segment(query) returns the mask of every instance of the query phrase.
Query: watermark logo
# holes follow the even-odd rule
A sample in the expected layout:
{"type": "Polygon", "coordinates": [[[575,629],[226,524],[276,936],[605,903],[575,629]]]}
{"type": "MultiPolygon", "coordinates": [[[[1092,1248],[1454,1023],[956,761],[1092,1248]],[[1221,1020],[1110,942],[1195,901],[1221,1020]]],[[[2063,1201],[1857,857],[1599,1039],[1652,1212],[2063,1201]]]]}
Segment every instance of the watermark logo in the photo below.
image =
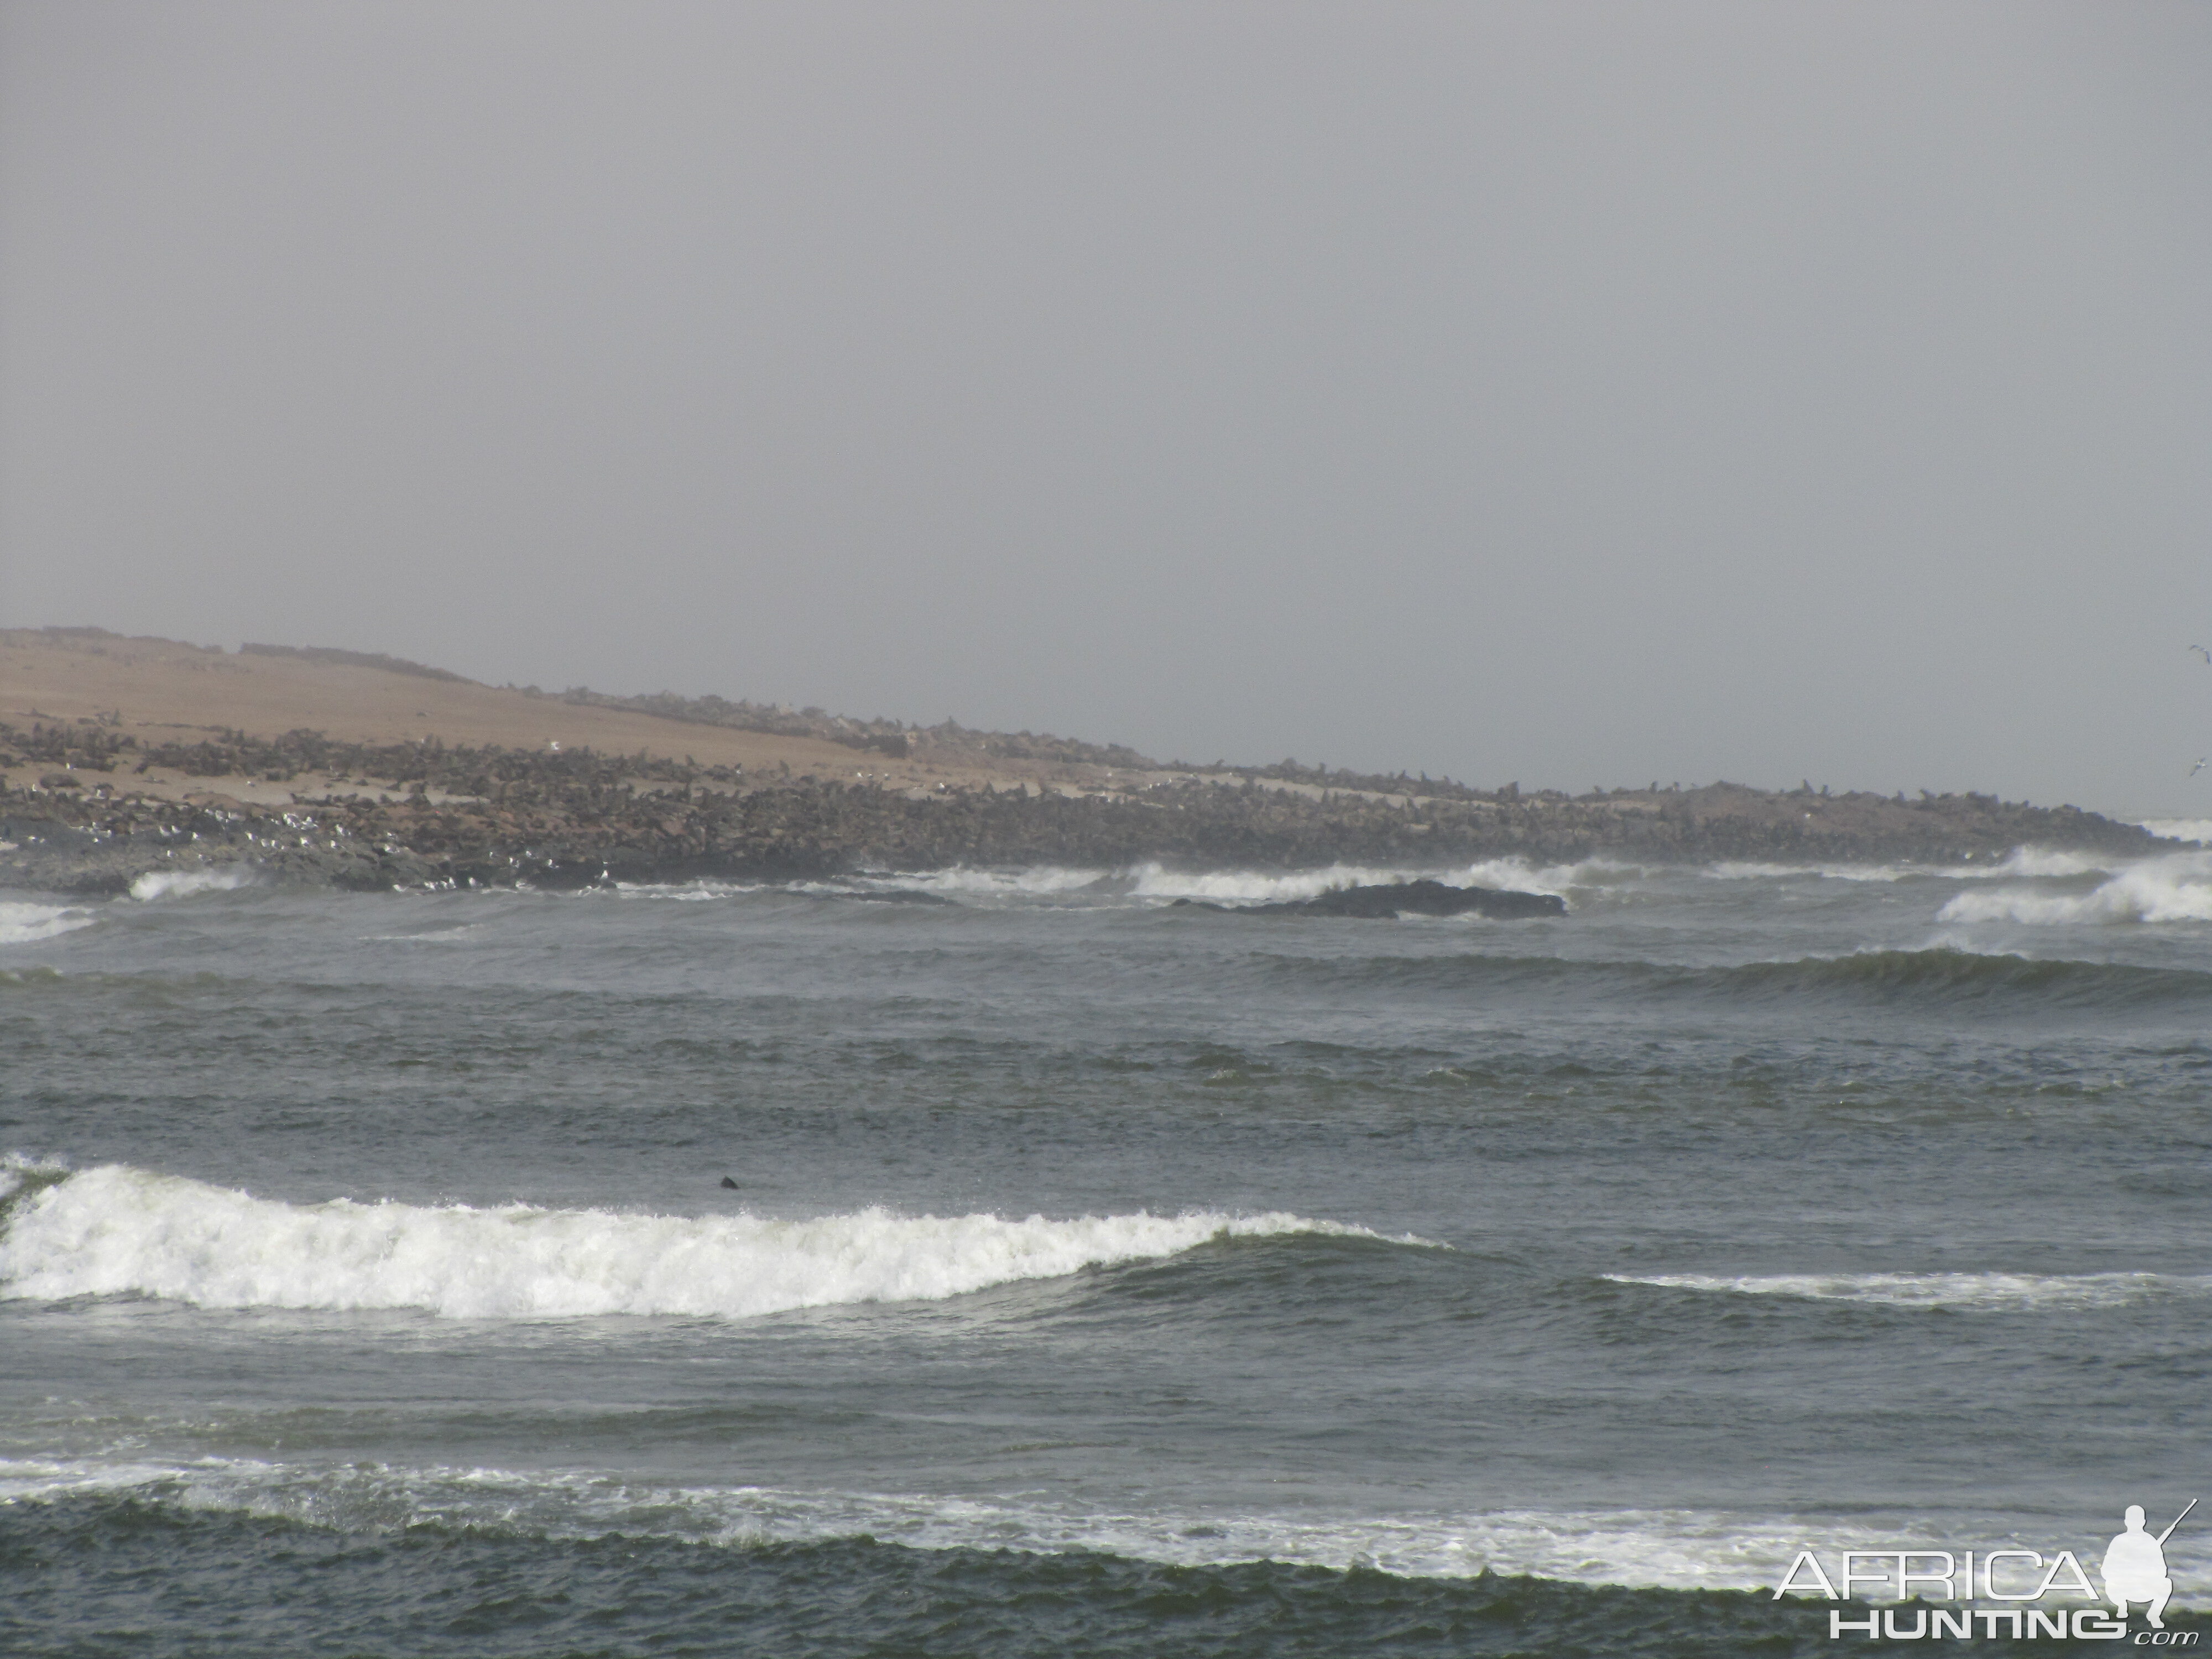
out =
{"type": "Polygon", "coordinates": [[[1830,1639],[1852,1635],[1905,1640],[1934,1638],[2122,1640],[2152,1648],[2190,1648],[2198,1644],[2199,1632],[2169,1632],[2163,1618],[2174,1589],[2163,1547],[2197,1502],[2193,1498],[2163,1532],[2150,1534],[2142,1506],[2130,1504],[2098,1565],[2099,1588],[2071,1549],[2051,1553],[2020,1548],[1844,1552],[1833,1574],[1813,1550],[1800,1551],[1772,1595],[1817,1595],[1832,1601],[1850,1601],[1863,1592],[1922,1604],[1911,1608],[1868,1607],[1848,1616],[1841,1607],[1829,1610],[1830,1639]],[[2147,1628],[2135,1631],[2130,1622],[2131,1607],[2141,1607],[2147,1628]],[[2039,1605],[2051,1598],[2090,1605],[2039,1605]]]}

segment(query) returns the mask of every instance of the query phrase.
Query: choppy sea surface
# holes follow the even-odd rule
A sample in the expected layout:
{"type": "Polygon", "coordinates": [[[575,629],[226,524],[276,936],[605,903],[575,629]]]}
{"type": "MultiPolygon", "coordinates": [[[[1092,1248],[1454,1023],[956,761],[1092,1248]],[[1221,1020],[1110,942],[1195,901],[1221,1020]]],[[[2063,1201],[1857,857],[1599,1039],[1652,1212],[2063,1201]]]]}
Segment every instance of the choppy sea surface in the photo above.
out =
{"type": "MultiPolygon", "coordinates": [[[[1765,1655],[1834,1652],[1826,1601],[1772,1595],[1800,1551],[2074,1550],[2091,1568],[2131,1503],[2162,1528],[2212,1477],[2212,852],[2120,863],[2026,848],[1992,868],[1572,866],[1393,872],[949,871],[817,884],[356,895],[157,877],[114,902],[0,893],[0,1650],[28,1655],[1765,1655]],[[1564,918],[1336,920],[1212,909],[1404,873],[1563,894],[1564,918]]],[[[2167,1540],[2175,1632],[2212,1628],[2212,1501],[2167,1540]]]]}

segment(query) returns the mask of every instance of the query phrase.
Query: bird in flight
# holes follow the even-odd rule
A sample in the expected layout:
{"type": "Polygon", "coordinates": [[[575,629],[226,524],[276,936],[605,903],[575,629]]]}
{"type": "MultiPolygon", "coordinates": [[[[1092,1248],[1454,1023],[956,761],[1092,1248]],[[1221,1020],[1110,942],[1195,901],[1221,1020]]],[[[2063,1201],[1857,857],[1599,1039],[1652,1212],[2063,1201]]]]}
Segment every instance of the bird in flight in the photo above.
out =
{"type": "Polygon", "coordinates": [[[2188,775],[2192,777],[2205,768],[2209,763],[2212,763],[2212,757],[2200,758],[2191,769],[2188,775]]]}
{"type": "Polygon", "coordinates": [[[2209,665],[2212,665],[2212,651],[2201,645],[2191,645],[2189,648],[2203,658],[2209,665]]]}

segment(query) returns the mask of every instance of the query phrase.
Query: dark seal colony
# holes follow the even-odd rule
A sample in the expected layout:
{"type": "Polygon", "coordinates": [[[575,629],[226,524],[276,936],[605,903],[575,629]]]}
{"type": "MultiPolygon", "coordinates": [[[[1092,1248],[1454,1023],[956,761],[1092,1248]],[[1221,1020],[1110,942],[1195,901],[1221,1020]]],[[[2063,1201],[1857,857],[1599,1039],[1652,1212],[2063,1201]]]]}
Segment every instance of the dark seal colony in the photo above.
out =
{"type": "MultiPolygon", "coordinates": [[[[1431,868],[1506,855],[1552,863],[1605,854],[1663,863],[1915,860],[1944,864],[1995,859],[2023,844],[2142,855],[2162,845],[2142,830],[2072,808],[2042,809],[1980,794],[1899,797],[1738,787],[1534,793],[1296,768],[1142,771],[1105,787],[901,789],[873,782],[751,774],[658,756],[410,743],[346,744],[304,729],[267,739],[234,732],[193,740],[150,741],[91,720],[0,726],[0,765],[36,766],[37,782],[0,798],[0,885],[76,892],[121,892],[147,872],[244,863],[270,878],[368,889],[434,884],[584,885],[615,880],[818,877],[861,871],[1039,864],[1110,869],[1150,860],[1190,868],[1310,869],[1340,861],[1431,868]],[[168,800],[132,788],[133,776],[157,767],[200,780],[247,780],[260,791],[316,773],[324,784],[280,805],[252,804],[213,787],[168,800]]],[[[1423,884],[1329,894],[1299,908],[1345,915],[1370,903],[1425,912],[1466,890],[1423,884]]]]}

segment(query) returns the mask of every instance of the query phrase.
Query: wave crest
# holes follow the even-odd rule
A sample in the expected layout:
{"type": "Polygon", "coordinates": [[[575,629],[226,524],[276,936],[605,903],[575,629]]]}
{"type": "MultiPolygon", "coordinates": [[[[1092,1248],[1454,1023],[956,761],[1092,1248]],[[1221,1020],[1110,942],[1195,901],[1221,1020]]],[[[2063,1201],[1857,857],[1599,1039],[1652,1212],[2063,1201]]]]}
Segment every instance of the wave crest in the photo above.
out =
{"type": "Polygon", "coordinates": [[[1604,1275],[1611,1282],[1669,1288],[1879,1304],[1910,1308],[2002,1311],[2085,1310],[2118,1306],[2162,1297],[2212,1295],[2212,1277],[2175,1276],[2146,1273],[2045,1275],[2002,1273],[1878,1273],[1723,1277],[1693,1274],[1640,1276],[1604,1275]]]}
{"type": "Polygon", "coordinates": [[[2024,994],[2066,1002],[2133,1002],[2176,995],[2196,997],[2212,993],[2212,976],[2198,971],[1998,954],[1990,955],[1943,948],[1917,951],[1870,951],[1839,957],[1755,963],[1712,971],[1741,994],[1757,994],[1828,989],[1862,991],[1923,1003],[1936,1000],[1967,1000],[2024,994]]]}
{"type": "MultiPolygon", "coordinates": [[[[359,1534],[422,1528],[545,1540],[672,1538],[737,1549],[863,1538],[925,1551],[1075,1553],[1197,1567],[1266,1561],[1342,1571],[1358,1565],[1406,1577],[1456,1579],[1489,1573],[1586,1583],[1759,1591],[1780,1581],[1796,1550],[1896,1549],[1901,1541],[1943,1547],[1941,1522],[1906,1522],[1905,1532],[1870,1519],[1685,1510],[1536,1510],[1324,1515],[1077,1506],[1034,1498],[693,1486],[626,1480],[599,1473],[357,1464],[333,1468],[208,1457],[184,1464],[100,1460],[0,1461],[0,1504],[129,1497],[196,1514],[241,1514],[359,1534]]],[[[2020,1541],[2013,1527],[1993,1516],[1990,1540],[2020,1541]]]]}
{"type": "Polygon", "coordinates": [[[2198,844],[2212,844],[2212,818],[2162,818],[2141,821],[2141,827],[2160,838],[2198,844]]]}
{"type": "Polygon", "coordinates": [[[0,901],[0,946],[35,943],[92,925],[98,918],[93,912],[82,907],[52,905],[27,902],[0,901]]]}
{"type": "Polygon", "coordinates": [[[1272,975],[1345,989],[1463,992],[1479,988],[1490,994],[1598,991],[1639,1000],[1713,1000],[1735,1007],[1753,1003],[1783,1004],[1806,998],[1887,1004],[1920,1012],[1947,1006],[2112,1009],[2212,998],[2212,973],[2195,969],[1935,949],[1878,951],[1705,967],[1671,966],[1633,959],[1590,960],[1480,953],[1319,959],[1285,956],[1261,957],[1272,975]]]}
{"type": "Polygon", "coordinates": [[[880,1209],[794,1221],[750,1216],[694,1218],[602,1212],[336,1201],[300,1206],[123,1166],[101,1166],[65,1178],[21,1205],[0,1241],[0,1297],[46,1299],[137,1294],[215,1308],[420,1309],[449,1317],[494,1319],[627,1315],[746,1316],[832,1304],[945,1298],[1007,1282],[1061,1277],[1087,1267],[1172,1256],[1218,1237],[1322,1234],[1376,1237],[1364,1228],[1283,1213],[1091,1216],[1077,1218],[902,1216],[880,1209]]]}
{"type": "Polygon", "coordinates": [[[2118,872],[2086,893],[2050,892],[2027,887],[2011,886],[1960,893],[1938,913],[1945,922],[2009,921],[2030,926],[2154,923],[2212,920],[2212,854],[2172,854],[2136,864],[2118,872]]]}
{"type": "Polygon", "coordinates": [[[151,872],[140,875],[130,884],[129,897],[143,902],[190,896],[204,892],[234,890],[248,885],[253,878],[251,871],[234,866],[222,867],[151,872]]]}
{"type": "Polygon", "coordinates": [[[1501,890],[1528,891],[1564,896],[1574,887],[1589,884],[1610,872],[1634,868],[1596,860],[1577,865],[1537,866],[1518,858],[1500,858],[1441,870],[1434,866],[1371,866],[1338,863],[1326,867],[1283,872],[1243,870],[1179,872],[1152,862],[1134,868],[1133,895],[1140,899],[1192,898],[1219,903],[1297,902],[1343,888],[1387,885],[1425,878],[1457,887],[1479,886],[1501,890]]]}

